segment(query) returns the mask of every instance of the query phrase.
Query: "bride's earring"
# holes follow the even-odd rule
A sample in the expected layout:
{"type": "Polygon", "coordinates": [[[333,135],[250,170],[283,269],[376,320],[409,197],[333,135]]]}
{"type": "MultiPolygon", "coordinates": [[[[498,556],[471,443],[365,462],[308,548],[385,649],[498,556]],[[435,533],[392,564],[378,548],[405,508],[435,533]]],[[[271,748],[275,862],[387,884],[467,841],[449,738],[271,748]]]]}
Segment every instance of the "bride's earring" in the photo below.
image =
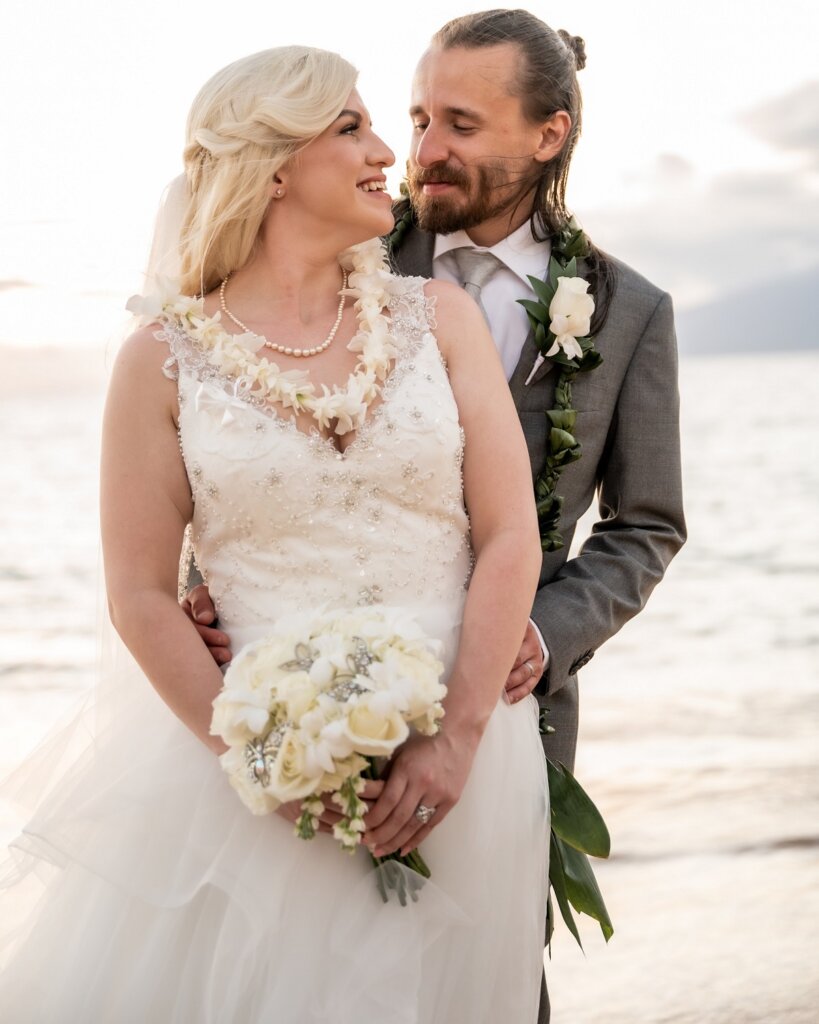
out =
{"type": "Polygon", "coordinates": [[[282,187],[277,187],[274,194],[276,198],[280,198],[282,197],[284,193],[282,187]]]}

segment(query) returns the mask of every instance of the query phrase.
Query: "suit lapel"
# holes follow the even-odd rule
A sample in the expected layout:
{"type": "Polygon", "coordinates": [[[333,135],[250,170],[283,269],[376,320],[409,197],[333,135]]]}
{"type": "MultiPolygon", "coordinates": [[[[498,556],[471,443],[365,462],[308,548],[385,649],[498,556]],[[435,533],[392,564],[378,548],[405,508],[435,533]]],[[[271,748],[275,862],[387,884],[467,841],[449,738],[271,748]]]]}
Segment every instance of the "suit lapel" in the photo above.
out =
{"type": "MultiPolygon", "coordinates": [[[[422,231],[414,227],[407,232],[395,257],[394,262],[399,273],[409,276],[432,277],[432,265],[435,241],[434,234],[422,231]]],[[[538,350],[534,340],[534,333],[531,329],[527,336],[518,362],[509,382],[510,389],[516,402],[522,397],[524,389],[538,356],[538,350]]],[[[546,357],[530,380],[528,385],[532,385],[543,379],[555,365],[546,357]]]]}
{"type": "Polygon", "coordinates": [[[519,360],[509,381],[510,390],[516,403],[523,394],[525,388],[538,382],[546,376],[552,369],[554,365],[551,359],[544,358],[533,375],[532,371],[539,354],[534,338],[534,331],[530,329],[525,341],[519,360]]]}
{"type": "Polygon", "coordinates": [[[406,276],[419,276],[427,278],[432,278],[432,267],[435,239],[435,235],[413,227],[406,234],[394,259],[395,266],[399,273],[406,276]]]}

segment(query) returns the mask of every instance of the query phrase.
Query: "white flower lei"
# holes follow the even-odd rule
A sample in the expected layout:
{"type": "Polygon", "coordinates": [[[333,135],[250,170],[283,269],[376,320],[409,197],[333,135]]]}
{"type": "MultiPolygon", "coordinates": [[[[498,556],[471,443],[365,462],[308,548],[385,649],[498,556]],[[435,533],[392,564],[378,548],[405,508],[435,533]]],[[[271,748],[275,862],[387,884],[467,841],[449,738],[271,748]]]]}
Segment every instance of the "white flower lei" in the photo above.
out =
{"type": "Polygon", "coordinates": [[[160,281],[160,294],[146,297],[133,296],[125,307],[141,317],[143,321],[176,321],[206,355],[209,363],[223,375],[234,377],[240,392],[253,392],[259,399],[312,415],[321,429],[328,429],[335,419],[335,434],[343,435],[362,426],[369,406],[381,391],[381,386],[397,353],[397,346],[391,332],[391,320],[383,311],[390,300],[392,279],[381,240],[376,238],[350,248],[340,255],[339,263],[350,274],[345,294],[354,298],[359,328],[346,348],[359,354],[357,365],[344,386],[322,387],[319,395],[306,370],[282,371],[277,364],[256,353],[266,339],[251,332],[233,336],[222,327],[220,311],[210,318],[205,315],[203,299],[180,295],[171,281],[160,281]]]}

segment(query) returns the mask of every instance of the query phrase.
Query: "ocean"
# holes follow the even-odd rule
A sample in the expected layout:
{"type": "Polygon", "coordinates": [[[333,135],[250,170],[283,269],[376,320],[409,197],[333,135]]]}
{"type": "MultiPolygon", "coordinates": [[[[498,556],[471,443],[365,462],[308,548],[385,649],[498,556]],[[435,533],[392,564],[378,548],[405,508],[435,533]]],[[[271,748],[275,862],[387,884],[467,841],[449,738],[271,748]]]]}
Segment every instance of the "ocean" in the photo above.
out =
{"type": "MultiPolygon", "coordinates": [[[[600,650],[581,675],[581,723],[577,775],[601,808],[612,832],[612,857],[596,869],[616,928],[607,946],[591,921],[582,921],[585,957],[560,923],[547,967],[555,1024],[716,1024],[813,1022],[819,998],[819,759],[819,492],[819,353],[687,358],[682,361],[684,471],[690,538],[642,614],[600,650]]],[[[3,455],[0,521],[0,775],[11,769],[93,684],[99,564],[97,480],[104,369],[99,350],[0,350],[7,371],[0,385],[0,439],[3,455]]],[[[13,821],[0,811],[0,840],[12,837],[13,821]]]]}

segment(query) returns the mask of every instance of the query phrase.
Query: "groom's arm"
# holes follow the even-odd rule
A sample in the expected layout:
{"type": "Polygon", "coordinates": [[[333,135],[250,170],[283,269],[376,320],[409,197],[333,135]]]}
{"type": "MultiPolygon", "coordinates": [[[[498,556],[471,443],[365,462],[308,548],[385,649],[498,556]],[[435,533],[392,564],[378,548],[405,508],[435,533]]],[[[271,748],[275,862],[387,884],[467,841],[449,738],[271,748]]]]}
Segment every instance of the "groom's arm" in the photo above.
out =
{"type": "Polygon", "coordinates": [[[598,472],[600,520],[576,557],[570,560],[537,591],[532,617],[542,633],[549,652],[549,666],[537,689],[553,694],[592,657],[595,651],[641,609],[686,537],[682,500],[679,434],[679,396],[677,378],[677,355],[671,299],[662,294],[635,349],[623,381],[598,472]]]}

